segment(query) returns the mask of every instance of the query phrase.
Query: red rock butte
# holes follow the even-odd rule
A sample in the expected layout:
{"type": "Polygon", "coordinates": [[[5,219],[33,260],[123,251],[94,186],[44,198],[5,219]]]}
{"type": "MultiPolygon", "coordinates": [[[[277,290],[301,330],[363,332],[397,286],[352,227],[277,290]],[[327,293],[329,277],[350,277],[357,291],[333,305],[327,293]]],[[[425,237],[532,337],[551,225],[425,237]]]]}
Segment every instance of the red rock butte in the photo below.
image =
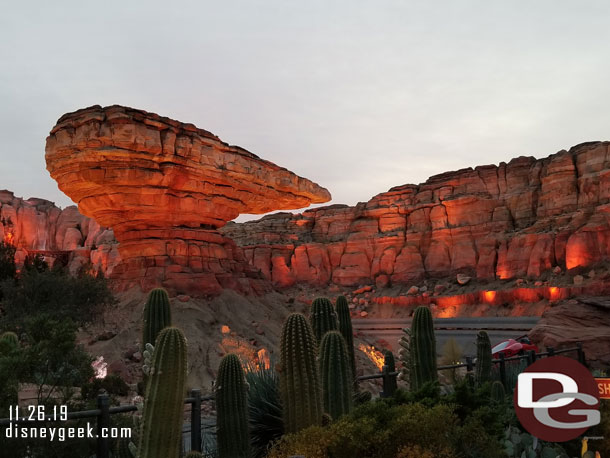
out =
{"type": "Polygon", "coordinates": [[[197,127],[144,111],[118,106],[104,107],[94,106],[61,116],[46,141],[46,161],[48,170],[63,192],[76,202],[81,213],[114,230],[122,261],[112,272],[120,288],[138,284],[145,290],[161,285],[177,293],[214,294],[225,288],[247,291],[264,289],[267,283],[256,268],[248,265],[242,252],[231,240],[221,234],[218,229],[242,213],[259,214],[275,210],[295,209],[329,201],[331,197],[327,190],[310,181],[238,147],[228,145],[212,134],[197,127]]]}

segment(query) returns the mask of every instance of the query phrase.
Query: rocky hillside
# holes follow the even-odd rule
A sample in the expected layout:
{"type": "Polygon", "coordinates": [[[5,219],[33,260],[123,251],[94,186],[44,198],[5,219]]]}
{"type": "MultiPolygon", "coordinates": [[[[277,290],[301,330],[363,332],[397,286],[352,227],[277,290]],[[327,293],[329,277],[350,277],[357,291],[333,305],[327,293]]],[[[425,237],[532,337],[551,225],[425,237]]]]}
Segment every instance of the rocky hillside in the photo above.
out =
{"type": "Polygon", "coordinates": [[[20,264],[28,253],[37,253],[46,257],[48,261],[53,262],[61,257],[62,262],[68,262],[71,270],[75,271],[82,266],[91,263],[106,274],[110,274],[120,259],[113,232],[101,227],[94,221],[79,213],[76,206],[70,206],[62,210],[49,201],[37,198],[23,199],[15,196],[11,191],[0,191],[0,240],[8,241],[17,247],[17,260],[20,264]]]}
{"type": "Polygon", "coordinates": [[[399,186],[355,206],[336,205],[309,210],[299,214],[280,213],[242,224],[229,223],[222,232],[243,248],[247,259],[278,287],[287,287],[296,284],[326,285],[332,283],[343,286],[374,284],[379,288],[395,285],[408,285],[426,278],[455,277],[458,272],[484,280],[538,277],[554,268],[569,269],[592,266],[608,259],[610,252],[610,227],[608,222],[610,194],[610,142],[595,142],[580,145],[539,160],[532,157],[519,157],[507,163],[470,168],[431,177],[424,184],[399,186]]]}

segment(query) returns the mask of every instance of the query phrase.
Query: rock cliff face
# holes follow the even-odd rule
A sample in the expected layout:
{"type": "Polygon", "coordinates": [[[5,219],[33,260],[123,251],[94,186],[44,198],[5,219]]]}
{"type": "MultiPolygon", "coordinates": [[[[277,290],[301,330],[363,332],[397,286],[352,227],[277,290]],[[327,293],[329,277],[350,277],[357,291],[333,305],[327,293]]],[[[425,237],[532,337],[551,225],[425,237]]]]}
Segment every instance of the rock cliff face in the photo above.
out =
{"type": "Polygon", "coordinates": [[[537,277],[556,266],[566,269],[593,265],[610,257],[610,142],[594,142],[580,145],[539,160],[529,157],[520,157],[499,165],[480,166],[434,176],[423,184],[398,186],[353,207],[337,205],[309,210],[297,215],[283,213],[266,216],[257,221],[225,226],[222,232],[243,248],[246,258],[278,287],[287,287],[300,282],[318,285],[333,283],[344,286],[375,284],[380,287],[417,282],[424,277],[443,277],[463,273],[481,279],[508,279],[520,277],[537,277]]]}
{"type": "Polygon", "coordinates": [[[212,134],[195,126],[143,111],[119,106],[104,107],[95,106],[62,116],[51,131],[46,144],[47,169],[62,190],[77,203],[80,211],[106,227],[111,227],[119,243],[121,262],[114,268],[113,277],[126,288],[138,284],[145,290],[162,286],[173,292],[216,294],[226,287],[247,292],[264,290],[268,282],[259,280],[260,273],[245,261],[241,249],[216,230],[243,212],[257,214],[277,210],[298,208],[331,200],[329,192],[316,184],[238,147],[228,145],[212,134]]]}
{"type": "Polygon", "coordinates": [[[0,191],[0,239],[11,243],[17,247],[16,261],[21,264],[28,253],[41,254],[51,263],[58,260],[69,265],[71,271],[76,272],[80,267],[89,263],[106,274],[110,274],[120,259],[113,231],[101,227],[94,221],[80,214],[74,205],[61,210],[51,202],[41,199],[33,198],[26,200],[16,197],[11,191],[0,191]]]}

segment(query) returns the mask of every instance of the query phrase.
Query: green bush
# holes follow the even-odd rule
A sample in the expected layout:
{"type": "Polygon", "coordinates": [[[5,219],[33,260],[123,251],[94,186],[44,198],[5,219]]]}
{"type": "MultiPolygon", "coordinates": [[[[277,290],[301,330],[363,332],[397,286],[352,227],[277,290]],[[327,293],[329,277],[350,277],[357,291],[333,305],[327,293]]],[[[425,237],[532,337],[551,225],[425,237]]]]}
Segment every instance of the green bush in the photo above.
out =
{"type": "Polygon", "coordinates": [[[486,425],[476,416],[465,423],[461,422],[453,406],[440,404],[430,407],[418,403],[408,404],[398,404],[394,401],[378,400],[359,407],[351,414],[343,417],[327,427],[310,427],[298,433],[285,436],[279,441],[269,455],[270,458],[278,458],[293,455],[304,455],[310,458],[354,458],[394,458],[398,456],[413,456],[413,450],[421,450],[435,457],[504,457],[498,438],[486,432],[486,425]]]}
{"type": "Polygon", "coordinates": [[[42,314],[48,314],[55,319],[69,319],[78,324],[83,324],[93,319],[101,306],[112,303],[114,300],[106,280],[100,276],[93,275],[84,267],[77,275],[73,276],[64,268],[57,268],[39,271],[36,267],[28,270],[24,269],[16,281],[11,279],[5,280],[0,283],[3,313],[1,326],[15,328],[23,326],[25,318],[42,314]]]}
{"type": "Polygon", "coordinates": [[[129,392],[129,387],[127,384],[119,375],[112,374],[102,379],[95,378],[87,382],[81,386],[81,396],[83,400],[92,400],[96,399],[101,389],[104,390],[111,396],[127,396],[129,392]]]}

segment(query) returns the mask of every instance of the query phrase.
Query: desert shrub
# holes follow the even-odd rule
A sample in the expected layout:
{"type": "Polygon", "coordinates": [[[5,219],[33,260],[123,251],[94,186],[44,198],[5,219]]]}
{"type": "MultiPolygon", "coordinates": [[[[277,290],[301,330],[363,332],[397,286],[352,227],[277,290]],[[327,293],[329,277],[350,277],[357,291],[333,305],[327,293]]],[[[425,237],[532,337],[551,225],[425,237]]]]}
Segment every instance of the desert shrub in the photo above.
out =
{"type": "Polygon", "coordinates": [[[16,248],[12,245],[8,243],[4,242],[0,242],[0,281],[10,279],[14,279],[16,275],[16,269],[15,258],[16,248]]]}
{"type": "Polygon", "coordinates": [[[284,432],[281,399],[279,388],[279,375],[271,368],[266,369],[257,365],[250,365],[246,373],[246,380],[249,385],[248,401],[251,447],[252,458],[261,458],[265,456],[271,444],[280,438],[284,432]]]}
{"type": "Polygon", "coordinates": [[[440,451],[433,452],[418,445],[412,446],[405,446],[401,448],[399,452],[396,456],[396,458],[457,458],[457,456],[454,452],[449,449],[445,449],[440,451]]]}
{"type": "Polygon", "coordinates": [[[76,325],[69,320],[58,320],[47,315],[39,315],[33,318],[26,320],[22,339],[23,345],[19,370],[14,374],[20,382],[33,383],[39,387],[39,397],[38,402],[42,404],[53,398],[59,398],[66,402],[71,399],[75,387],[80,386],[94,375],[91,365],[91,358],[88,354],[76,341],[76,325]]]}
{"type": "Polygon", "coordinates": [[[0,285],[3,313],[2,317],[3,327],[18,327],[23,325],[25,318],[41,314],[48,314],[57,319],[62,319],[66,318],[80,324],[90,321],[103,305],[112,303],[114,299],[106,281],[103,277],[91,274],[87,269],[82,269],[78,274],[73,276],[64,268],[45,269],[41,270],[33,265],[32,269],[24,269],[17,280],[5,280],[0,285]]]}
{"type": "Polygon", "coordinates": [[[85,383],[81,386],[81,397],[85,400],[92,400],[96,399],[101,389],[104,390],[111,396],[126,396],[129,392],[129,387],[125,381],[120,376],[115,374],[111,374],[106,377],[101,379],[95,378],[85,383]]]}
{"type": "Polygon", "coordinates": [[[411,456],[418,450],[429,454],[429,456],[450,458],[459,456],[480,457],[502,457],[502,448],[497,438],[487,432],[480,418],[474,417],[470,422],[462,423],[451,405],[438,404],[431,407],[418,403],[397,405],[395,401],[378,400],[359,407],[352,413],[325,427],[312,427],[295,434],[284,436],[271,451],[269,458],[276,458],[294,455],[304,455],[308,457],[358,458],[394,458],[398,455],[406,457],[411,456]],[[475,450],[469,453],[470,446],[475,450]]]}

